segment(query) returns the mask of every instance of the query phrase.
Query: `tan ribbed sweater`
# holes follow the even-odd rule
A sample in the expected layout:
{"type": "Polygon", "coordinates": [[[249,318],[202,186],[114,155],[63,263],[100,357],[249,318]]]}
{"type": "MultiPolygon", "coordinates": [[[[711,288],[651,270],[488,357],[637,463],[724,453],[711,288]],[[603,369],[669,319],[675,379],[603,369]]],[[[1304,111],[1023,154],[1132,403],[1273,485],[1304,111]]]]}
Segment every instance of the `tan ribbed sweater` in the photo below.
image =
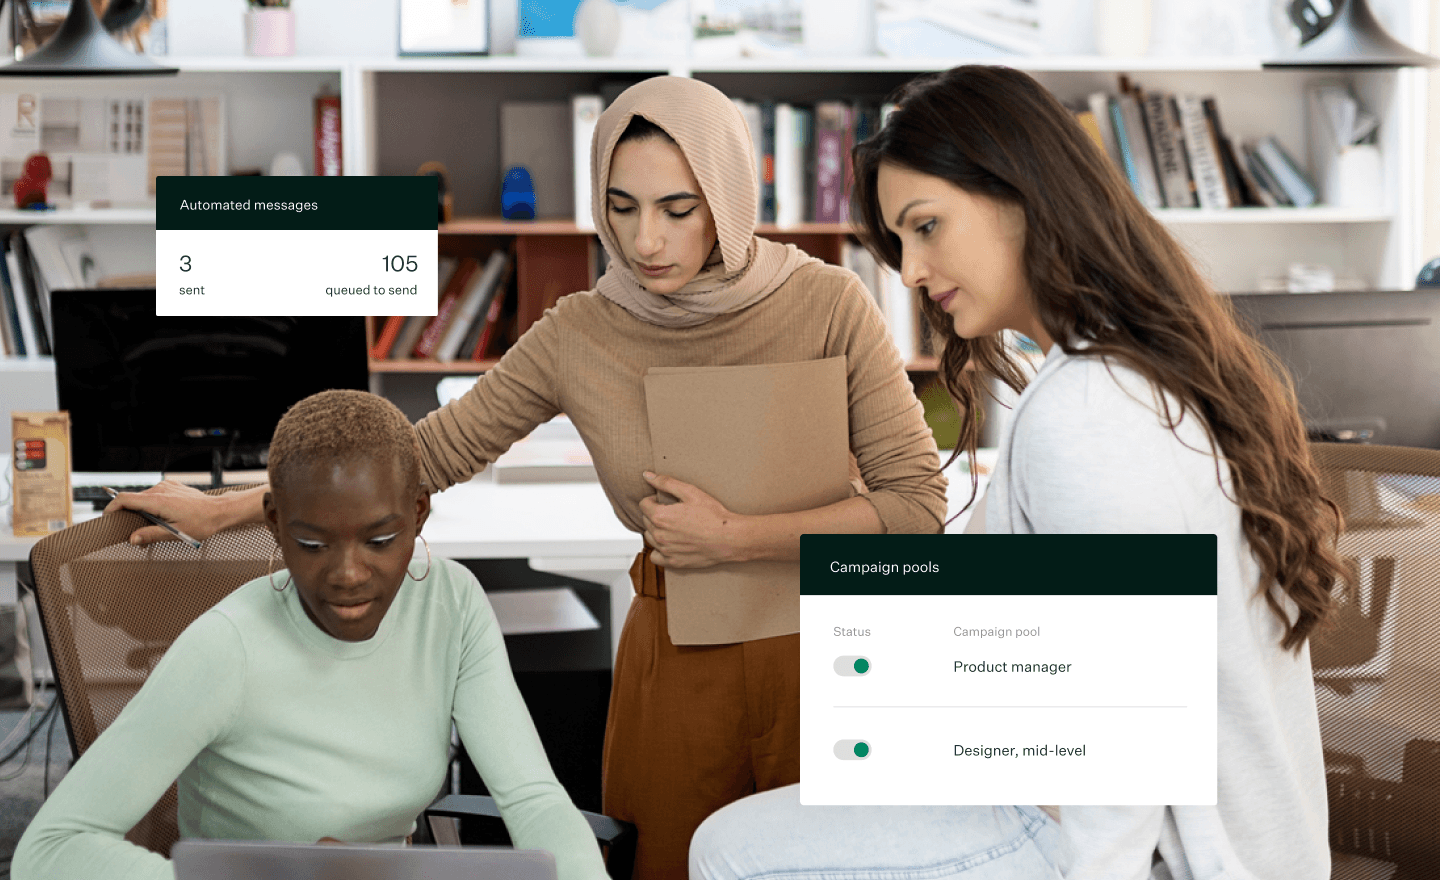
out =
{"type": "Polygon", "coordinates": [[[419,422],[423,475],[434,491],[470,478],[542,423],[562,412],[570,417],[592,455],[599,479],[620,520],[633,531],[643,531],[639,501],[654,494],[641,472],[654,469],[643,388],[645,371],[655,366],[721,366],[795,362],[845,355],[847,362],[851,446],[872,502],[887,533],[938,533],[946,510],[945,478],[939,474],[937,449],[879,310],[857,275],[832,265],[809,265],[799,270],[761,302],[694,327],[668,328],[646,323],[591,291],[566,296],[547,312],[465,396],[419,422]]]}

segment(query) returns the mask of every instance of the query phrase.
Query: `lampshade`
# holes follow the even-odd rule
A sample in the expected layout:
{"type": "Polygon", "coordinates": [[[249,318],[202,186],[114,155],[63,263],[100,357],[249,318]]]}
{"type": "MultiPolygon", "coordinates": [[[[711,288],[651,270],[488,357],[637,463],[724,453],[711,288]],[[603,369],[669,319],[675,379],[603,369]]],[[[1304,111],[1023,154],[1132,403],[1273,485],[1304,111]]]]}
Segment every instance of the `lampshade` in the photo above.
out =
{"type": "Polygon", "coordinates": [[[21,60],[0,67],[0,75],[17,76],[112,76],[135,75],[173,75],[179,73],[178,68],[162,66],[148,57],[129,51],[112,38],[104,29],[96,16],[89,0],[72,0],[66,17],[53,37],[41,47],[21,60]]]}
{"type": "Polygon", "coordinates": [[[1290,55],[1263,63],[1265,67],[1328,67],[1391,68],[1409,66],[1440,67],[1440,59],[1410,48],[1387,33],[1370,8],[1367,0],[1343,0],[1334,20],[1324,31],[1290,55]]]}

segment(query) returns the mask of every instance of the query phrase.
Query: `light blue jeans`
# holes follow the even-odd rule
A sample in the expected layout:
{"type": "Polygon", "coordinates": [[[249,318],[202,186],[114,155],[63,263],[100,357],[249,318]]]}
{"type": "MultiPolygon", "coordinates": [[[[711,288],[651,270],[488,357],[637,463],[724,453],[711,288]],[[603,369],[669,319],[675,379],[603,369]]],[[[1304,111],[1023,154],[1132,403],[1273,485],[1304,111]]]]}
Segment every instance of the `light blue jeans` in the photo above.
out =
{"type": "Polygon", "coordinates": [[[798,784],[749,796],[715,812],[696,831],[690,847],[689,870],[690,880],[942,880],[953,877],[965,880],[1058,880],[1059,825],[1034,806],[959,806],[955,807],[897,806],[800,806],[798,784]]]}

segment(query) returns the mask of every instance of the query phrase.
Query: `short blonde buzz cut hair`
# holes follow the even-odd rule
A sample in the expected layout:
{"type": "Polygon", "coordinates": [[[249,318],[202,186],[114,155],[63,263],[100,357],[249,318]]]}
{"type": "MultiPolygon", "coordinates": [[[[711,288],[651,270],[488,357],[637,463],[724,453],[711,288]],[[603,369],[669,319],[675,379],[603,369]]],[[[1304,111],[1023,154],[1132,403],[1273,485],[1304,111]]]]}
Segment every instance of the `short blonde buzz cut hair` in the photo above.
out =
{"type": "Polygon", "coordinates": [[[418,437],[409,419],[391,402],[371,393],[353,390],[328,390],[307,397],[293,405],[280,420],[273,435],[268,457],[268,477],[272,489],[280,488],[299,471],[319,465],[367,460],[393,463],[408,493],[418,494],[421,489],[418,437]]]}

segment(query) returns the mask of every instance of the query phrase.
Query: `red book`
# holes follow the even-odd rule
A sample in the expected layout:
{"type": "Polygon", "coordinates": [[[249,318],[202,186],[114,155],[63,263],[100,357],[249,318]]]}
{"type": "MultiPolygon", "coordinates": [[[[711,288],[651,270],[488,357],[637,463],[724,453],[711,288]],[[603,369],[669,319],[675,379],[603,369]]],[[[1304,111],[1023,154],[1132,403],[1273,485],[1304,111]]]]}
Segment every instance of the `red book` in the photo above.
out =
{"type": "Polygon", "coordinates": [[[471,360],[482,360],[489,348],[497,331],[501,312],[502,302],[504,298],[502,290],[492,300],[487,311],[484,328],[471,355],[471,360]]]}
{"type": "Polygon", "coordinates": [[[460,263],[441,296],[437,308],[437,314],[426,326],[412,354],[417,358],[427,358],[433,356],[450,322],[453,318],[461,293],[468,288],[471,276],[479,270],[479,263],[472,257],[466,257],[460,263]]]}
{"type": "Polygon", "coordinates": [[[393,316],[386,318],[383,327],[369,353],[371,359],[384,359],[388,357],[402,327],[407,319],[407,316],[393,316]]]}
{"type": "Polygon", "coordinates": [[[339,176],[343,174],[340,104],[340,96],[322,94],[315,98],[315,175],[320,176],[339,176]]]}

